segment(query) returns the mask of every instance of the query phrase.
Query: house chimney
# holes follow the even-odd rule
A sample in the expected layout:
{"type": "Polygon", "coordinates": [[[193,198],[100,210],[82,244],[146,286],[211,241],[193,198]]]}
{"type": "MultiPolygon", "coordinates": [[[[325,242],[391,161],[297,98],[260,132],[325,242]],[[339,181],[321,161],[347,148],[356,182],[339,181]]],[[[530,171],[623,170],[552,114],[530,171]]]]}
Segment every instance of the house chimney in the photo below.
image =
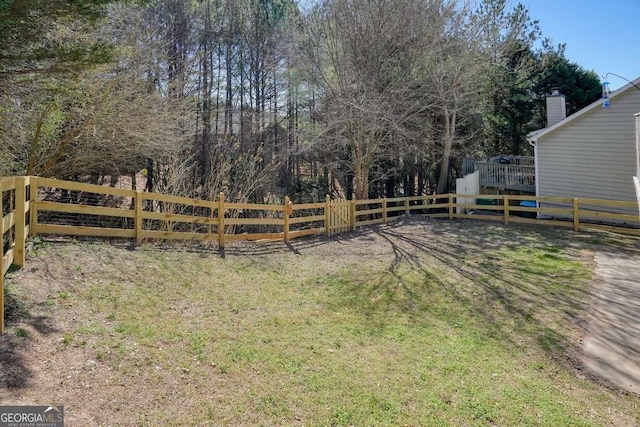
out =
{"type": "Polygon", "coordinates": [[[552,94],[546,96],[547,127],[550,127],[566,118],[566,107],[565,96],[561,94],[558,89],[553,89],[552,94]]]}

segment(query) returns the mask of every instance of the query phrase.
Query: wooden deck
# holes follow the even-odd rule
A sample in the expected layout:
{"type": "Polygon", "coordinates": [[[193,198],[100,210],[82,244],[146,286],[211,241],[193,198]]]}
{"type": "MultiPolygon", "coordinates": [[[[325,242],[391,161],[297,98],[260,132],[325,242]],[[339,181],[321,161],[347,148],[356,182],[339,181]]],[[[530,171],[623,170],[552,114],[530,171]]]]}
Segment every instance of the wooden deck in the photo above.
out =
{"type": "Polygon", "coordinates": [[[463,175],[465,176],[477,171],[479,172],[479,186],[486,188],[492,188],[500,190],[510,190],[528,193],[535,194],[535,161],[534,157],[528,156],[521,156],[499,155],[491,158],[486,161],[478,161],[474,159],[463,159],[463,175]]]}
{"type": "Polygon", "coordinates": [[[490,188],[495,188],[501,190],[512,190],[525,192],[535,194],[535,166],[531,165],[505,164],[482,162],[476,162],[476,169],[480,174],[480,186],[490,188]]]}

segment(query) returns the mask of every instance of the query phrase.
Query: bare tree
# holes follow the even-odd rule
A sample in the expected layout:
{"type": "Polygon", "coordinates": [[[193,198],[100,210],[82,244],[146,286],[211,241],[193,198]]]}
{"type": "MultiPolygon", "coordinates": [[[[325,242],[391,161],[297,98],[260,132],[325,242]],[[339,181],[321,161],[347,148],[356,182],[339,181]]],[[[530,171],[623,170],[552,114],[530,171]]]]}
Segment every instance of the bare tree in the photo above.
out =
{"type": "MultiPolygon", "coordinates": [[[[155,94],[147,92],[142,84],[128,75],[106,72],[92,71],[76,82],[64,82],[67,88],[64,94],[59,94],[48,100],[41,99],[32,104],[32,108],[13,111],[17,121],[30,124],[33,128],[20,130],[21,138],[3,141],[3,151],[11,154],[16,165],[20,165],[20,173],[67,178],[89,175],[124,175],[139,171],[145,167],[147,158],[161,158],[182,137],[178,131],[178,124],[185,108],[174,102],[169,105],[155,94]]],[[[13,135],[3,133],[3,139],[13,135]]]]}
{"type": "Polygon", "coordinates": [[[330,0],[322,3],[311,15],[306,50],[312,68],[310,72],[322,96],[321,119],[323,126],[319,139],[330,151],[348,153],[348,163],[355,180],[355,198],[366,199],[369,194],[370,173],[376,161],[386,158],[403,150],[416,138],[415,119],[426,111],[426,106],[418,103],[425,100],[413,95],[416,68],[424,59],[424,54],[440,29],[431,26],[431,19],[440,15],[442,3],[407,0],[397,1],[379,0],[330,0]]]}
{"type": "Polygon", "coordinates": [[[425,92],[431,114],[431,130],[432,146],[435,150],[439,171],[436,192],[441,194],[447,191],[449,182],[451,157],[456,141],[461,144],[473,136],[468,125],[464,137],[459,131],[461,123],[477,118],[479,97],[481,89],[480,74],[482,70],[482,57],[479,53],[476,35],[478,31],[468,23],[469,11],[464,8],[454,8],[452,3],[437,17],[438,27],[442,30],[428,51],[419,72],[430,90],[425,92]]]}
{"type": "MultiPolygon", "coordinates": [[[[87,40],[106,40],[118,47],[114,63],[79,74],[45,74],[36,79],[25,79],[0,94],[0,168],[3,173],[36,173],[59,176],[129,173],[147,168],[149,191],[157,189],[211,198],[221,189],[239,199],[262,200],[275,194],[314,197],[332,187],[349,197],[361,199],[382,194],[393,195],[402,183],[405,195],[421,190],[446,192],[460,155],[488,147],[480,137],[495,131],[490,122],[505,110],[504,97],[525,96],[535,54],[530,56],[537,29],[521,5],[509,11],[506,0],[481,0],[477,11],[469,10],[469,3],[452,0],[323,0],[312,4],[304,14],[294,0],[159,0],[152,2],[118,2],[109,5],[108,20],[94,37],[86,33],[87,40]]],[[[503,127],[499,140],[502,147],[509,136],[503,127]]],[[[526,113],[515,117],[526,122],[526,113]]]]}

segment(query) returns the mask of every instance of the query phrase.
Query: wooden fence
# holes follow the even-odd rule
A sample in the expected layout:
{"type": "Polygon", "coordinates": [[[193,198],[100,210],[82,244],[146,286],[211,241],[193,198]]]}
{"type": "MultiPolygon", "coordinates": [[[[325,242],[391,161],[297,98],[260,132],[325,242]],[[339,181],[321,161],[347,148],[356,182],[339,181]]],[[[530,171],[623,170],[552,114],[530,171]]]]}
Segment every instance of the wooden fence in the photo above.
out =
{"type": "Polygon", "coordinates": [[[640,235],[640,219],[636,202],[570,198],[499,195],[466,195],[447,194],[351,201],[327,199],[319,203],[294,204],[287,197],[282,205],[264,204],[228,203],[221,192],[217,202],[44,178],[28,177],[0,177],[0,229],[2,238],[0,248],[0,333],[4,328],[4,275],[13,263],[19,268],[25,265],[27,237],[45,234],[108,237],[131,239],[138,245],[147,239],[214,241],[221,249],[228,241],[249,240],[281,240],[286,242],[299,237],[321,234],[329,236],[352,230],[361,226],[386,223],[403,215],[416,214],[434,218],[472,218],[476,219],[564,226],[576,230],[595,229],[640,235]],[[521,206],[520,201],[538,202],[533,206],[521,206]],[[556,219],[535,219],[542,214],[556,219]],[[637,213],[619,213],[620,208],[637,213]]]}

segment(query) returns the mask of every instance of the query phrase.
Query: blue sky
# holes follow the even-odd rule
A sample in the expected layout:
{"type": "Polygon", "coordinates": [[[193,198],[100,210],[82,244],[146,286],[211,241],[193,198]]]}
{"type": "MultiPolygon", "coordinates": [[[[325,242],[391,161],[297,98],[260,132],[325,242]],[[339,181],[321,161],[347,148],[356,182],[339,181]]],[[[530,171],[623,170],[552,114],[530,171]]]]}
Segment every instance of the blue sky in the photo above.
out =
{"type": "MultiPolygon", "coordinates": [[[[640,77],[640,0],[518,0],[528,8],[531,18],[538,21],[544,37],[552,38],[554,45],[566,42],[566,55],[570,61],[574,62],[589,70],[594,70],[600,77],[609,72],[617,74],[630,80],[640,77]]],[[[615,89],[627,84],[624,80],[609,75],[610,88],[615,89]]]]}

